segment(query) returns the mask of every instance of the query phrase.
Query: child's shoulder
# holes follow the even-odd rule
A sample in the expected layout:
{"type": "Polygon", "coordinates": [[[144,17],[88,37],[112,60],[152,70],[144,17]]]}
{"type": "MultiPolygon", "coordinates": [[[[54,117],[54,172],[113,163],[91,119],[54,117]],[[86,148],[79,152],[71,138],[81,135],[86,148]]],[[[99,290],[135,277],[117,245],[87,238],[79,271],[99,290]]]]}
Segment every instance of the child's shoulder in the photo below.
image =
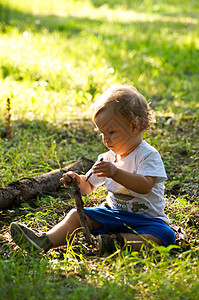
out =
{"type": "Polygon", "coordinates": [[[144,140],[143,140],[141,144],[140,145],[140,149],[138,150],[143,151],[144,150],[148,152],[157,153],[158,152],[157,149],[144,140]]]}
{"type": "Polygon", "coordinates": [[[156,157],[156,159],[160,159],[160,155],[158,151],[152,146],[144,140],[143,140],[141,144],[130,154],[130,159],[134,157],[136,160],[141,161],[144,159],[151,157],[152,158],[156,157]]]}

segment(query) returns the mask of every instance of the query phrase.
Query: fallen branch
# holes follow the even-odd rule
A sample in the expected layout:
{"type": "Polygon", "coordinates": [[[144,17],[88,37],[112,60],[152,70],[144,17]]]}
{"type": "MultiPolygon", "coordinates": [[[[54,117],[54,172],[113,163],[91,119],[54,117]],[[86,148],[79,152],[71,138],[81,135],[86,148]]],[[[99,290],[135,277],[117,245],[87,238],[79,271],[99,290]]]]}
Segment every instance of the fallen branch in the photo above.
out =
{"type": "Polygon", "coordinates": [[[85,212],[84,211],[82,198],[80,190],[78,186],[77,181],[76,179],[73,179],[70,184],[71,190],[73,194],[75,201],[77,209],[78,214],[80,219],[80,221],[84,235],[85,235],[86,240],[90,245],[93,244],[90,233],[90,229],[89,229],[87,221],[85,212]]]}
{"type": "Polygon", "coordinates": [[[31,200],[39,195],[54,191],[61,187],[60,179],[65,172],[70,171],[74,171],[78,173],[87,172],[91,168],[95,161],[84,157],[83,156],[80,160],[63,168],[64,169],[59,169],[30,178],[23,178],[19,180],[2,187],[0,187],[0,209],[7,209],[20,204],[22,202],[27,202],[31,200]]]}

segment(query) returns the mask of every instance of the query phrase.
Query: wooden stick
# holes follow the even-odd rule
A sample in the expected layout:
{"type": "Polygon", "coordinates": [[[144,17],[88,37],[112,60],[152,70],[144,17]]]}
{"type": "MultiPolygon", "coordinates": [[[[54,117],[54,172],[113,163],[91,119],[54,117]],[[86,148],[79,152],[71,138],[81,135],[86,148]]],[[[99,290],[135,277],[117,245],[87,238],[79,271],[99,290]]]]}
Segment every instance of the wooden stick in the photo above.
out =
{"type": "Polygon", "coordinates": [[[78,215],[79,215],[80,221],[82,228],[84,234],[87,242],[91,245],[93,244],[93,242],[90,233],[90,229],[89,229],[86,217],[83,206],[83,202],[80,190],[78,186],[77,181],[76,179],[73,179],[70,184],[71,189],[74,197],[77,209],[78,215]]]}

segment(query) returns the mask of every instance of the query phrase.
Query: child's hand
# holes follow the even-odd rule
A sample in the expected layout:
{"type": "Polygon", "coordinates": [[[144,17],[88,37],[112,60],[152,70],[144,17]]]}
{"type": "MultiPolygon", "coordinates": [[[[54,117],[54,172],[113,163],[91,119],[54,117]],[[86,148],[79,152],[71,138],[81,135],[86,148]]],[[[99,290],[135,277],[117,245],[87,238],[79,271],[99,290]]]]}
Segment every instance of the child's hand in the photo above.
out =
{"type": "Polygon", "coordinates": [[[80,177],[77,173],[70,171],[68,172],[63,174],[61,179],[60,180],[64,185],[65,188],[69,188],[70,187],[70,183],[72,179],[76,179],[77,181],[78,186],[80,183],[80,177]]]}
{"type": "Polygon", "coordinates": [[[118,169],[113,163],[104,161],[100,161],[102,162],[97,162],[94,166],[92,170],[92,173],[97,173],[97,176],[100,177],[107,177],[112,178],[116,173],[118,169]]]}

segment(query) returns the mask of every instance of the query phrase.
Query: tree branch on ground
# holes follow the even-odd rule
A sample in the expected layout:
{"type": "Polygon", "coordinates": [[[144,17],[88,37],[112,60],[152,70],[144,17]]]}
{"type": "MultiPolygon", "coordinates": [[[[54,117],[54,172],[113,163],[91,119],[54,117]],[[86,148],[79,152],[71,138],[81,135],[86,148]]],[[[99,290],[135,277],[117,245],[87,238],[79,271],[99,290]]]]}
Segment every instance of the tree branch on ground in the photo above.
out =
{"type": "Polygon", "coordinates": [[[0,209],[8,209],[18,205],[23,202],[28,202],[39,195],[54,191],[61,187],[62,183],[61,184],[60,179],[65,172],[70,171],[74,171],[77,173],[85,173],[91,168],[95,161],[87,158],[83,157],[78,161],[73,163],[61,169],[53,170],[53,171],[29,178],[23,178],[19,180],[12,182],[7,185],[0,188],[0,209]]]}

